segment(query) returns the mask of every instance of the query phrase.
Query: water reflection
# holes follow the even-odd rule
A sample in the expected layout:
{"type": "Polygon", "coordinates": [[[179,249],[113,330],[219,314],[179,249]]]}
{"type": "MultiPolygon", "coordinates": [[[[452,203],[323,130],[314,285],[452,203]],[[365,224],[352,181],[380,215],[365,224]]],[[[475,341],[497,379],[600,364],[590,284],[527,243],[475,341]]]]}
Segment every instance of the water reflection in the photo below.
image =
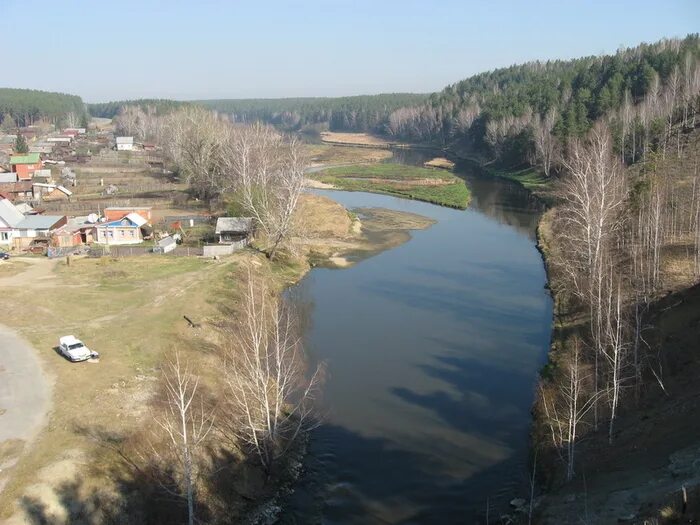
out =
{"type": "Polygon", "coordinates": [[[462,172],[473,192],[472,208],[464,212],[386,196],[343,192],[324,192],[350,208],[380,206],[423,214],[438,220],[430,230],[415,232],[412,241],[345,270],[314,269],[295,291],[314,303],[306,340],[313,357],[328,361],[330,376],[324,392],[328,423],[314,433],[305,478],[289,503],[284,523],[470,523],[484,510],[487,496],[492,501],[524,478],[529,414],[536,374],[546,358],[552,307],[544,290],[545,276],[541,260],[532,242],[540,209],[527,194],[508,182],[484,178],[477,173],[462,172]]]}

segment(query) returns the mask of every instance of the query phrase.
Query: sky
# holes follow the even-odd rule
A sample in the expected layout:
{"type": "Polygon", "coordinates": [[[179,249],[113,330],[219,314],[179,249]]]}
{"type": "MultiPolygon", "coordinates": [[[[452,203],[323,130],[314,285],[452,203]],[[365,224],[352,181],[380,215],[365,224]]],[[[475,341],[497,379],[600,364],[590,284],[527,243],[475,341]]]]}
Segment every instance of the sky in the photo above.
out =
{"type": "Polygon", "coordinates": [[[531,60],[565,58],[616,52],[617,48],[700,31],[700,0],[480,0],[254,0],[0,0],[0,27],[6,52],[4,67],[0,69],[0,87],[28,88],[77,94],[87,102],[145,98],[201,99],[212,98],[263,98],[309,96],[338,96],[395,92],[432,92],[476,73],[531,60]]]}

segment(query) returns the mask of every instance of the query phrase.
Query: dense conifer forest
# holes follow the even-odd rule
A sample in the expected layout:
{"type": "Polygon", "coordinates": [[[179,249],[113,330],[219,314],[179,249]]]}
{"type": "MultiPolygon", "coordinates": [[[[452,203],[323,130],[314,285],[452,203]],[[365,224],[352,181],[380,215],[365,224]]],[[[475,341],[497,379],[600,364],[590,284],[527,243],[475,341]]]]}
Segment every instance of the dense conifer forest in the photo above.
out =
{"type": "Polygon", "coordinates": [[[50,121],[56,124],[64,124],[77,125],[86,113],[85,105],[79,96],[35,90],[23,89],[0,88],[0,118],[2,118],[2,128],[9,129],[18,126],[27,126],[41,120],[50,121]]]}

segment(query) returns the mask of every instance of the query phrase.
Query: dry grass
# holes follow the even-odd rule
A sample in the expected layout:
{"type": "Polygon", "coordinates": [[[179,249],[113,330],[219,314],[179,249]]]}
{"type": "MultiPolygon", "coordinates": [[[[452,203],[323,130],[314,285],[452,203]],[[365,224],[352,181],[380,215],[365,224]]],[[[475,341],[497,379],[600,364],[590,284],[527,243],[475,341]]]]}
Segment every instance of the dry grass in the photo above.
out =
{"type": "Polygon", "coordinates": [[[339,266],[408,240],[407,228],[427,227],[433,222],[415,215],[386,211],[364,220],[368,234],[363,233],[358,220],[342,206],[325,197],[305,195],[298,215],[305,219],[309,234],[302,242],[305,251],[302,258],[270,264],[262,255],[246,250],[219,261],[154,255],[119,259],[73,258],[70,268],[62,261],[37,260],[25,274],[3,289],[4,323],[18,331],[34,346],[53,385],[52,407],[47,425],[29,447],[15,443],[0,448],[0,455],[6,459],[19,459],[16,465],[0,473],[9,480],[0,497],[0,520],[16,512],[18,499],[27,494],[54,507],[61,503],[55,499],[58,482],[80,478],[82,492],[110,490],[110,479],[105,479],[122,461],[95,436],[129,436],[144,425],[165,353],[178,349],[198,367],[207,383],[214,385],[217,358],[212,349],[217,341],[217,331],[211,327],[235,312],[244,266],[253,265],[276,287],[298,280],[309,267],[307,256],[336,258],[330,262],[339,266]],[[98,363],[69,363],[54,351],[59,336],[73,333],[101,355],[98,363]],[[182,316],[187,315],[203,327],[192,330],[182,316]]]}
{"type": "Polygon", "coordinates": [[[321,133],[321,140],[328,143],[349,144],[367,146],[386,146],[390,144],[389,142],[381,138],[365,133],[353,133],[333,132],[327,131],[321,133]]]}
{"type": "MultiPolygon", "coordinates": [[[[234,261],[214,262],[191,258],[148,256],[135,259],[75,259],[69,268],[62,261],[55,269],[55,278],[34,291],[30,282],[4,289],[3,297],[7,312],[3,322],[20,332],[36,348],[53,384],[52,408],[47,426],[32,445],[30,454],[25,454],[10,472],[11,478],[0,499],[0,516],[8,514],[17,498],[37,482],[37,472],[63,460],[67,452],[83,457],[98,450],[88,434],[101,430],[118,435],[137,425],[146,407],[152,381],[164,351],[178,347],[192,350],[192,337],[182,316],[187,314],[196,319],[216,313],[210,301],[211,293],[234,261]],[[101,355],[99,363],[70,364],[54,351],[59,336],[73,333],[101,355]]],[[[40,264],[54,264],[48,260],[40,264]]]]}
{"type": "Polygon", "coordinates": [[[455,163],[443,157],[436,157],[424,163],[424,166],[429,167],[444,169],[450,170],[454,168],[455,163]]]}
{"type": "Polygon", "coordinates": [[[0,261],[0,277],[8,277],[19,274],[25,270],[29,265],[27,262],[19,260],[15,258],[11,258],[10,260],[6,261],[0,261]]]}
{"type": "Polygon", "coordinates": [[[313,166],[380,162],[392,157],[392,153],[389,149],[372,148],[368,147],[364,148],[355,148],[343,146],[327,144],[311,144],[304,146],[313,166]]]}

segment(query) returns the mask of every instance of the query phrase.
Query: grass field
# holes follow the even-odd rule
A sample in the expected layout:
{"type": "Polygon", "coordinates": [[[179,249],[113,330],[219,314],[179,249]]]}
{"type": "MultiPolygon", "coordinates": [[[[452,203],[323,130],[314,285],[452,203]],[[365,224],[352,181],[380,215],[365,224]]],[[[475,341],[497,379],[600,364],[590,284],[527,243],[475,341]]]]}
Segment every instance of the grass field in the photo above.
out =
{"type": "Polygon", "coordinates": [[[541,173],[531,166],[520,170],[510,171],[491,169],[487,169],[489,173],[495,176],[512,180],[519,183],[525,188],[534,192],[546,189],[549,184],[549,180],[541,173]]]}
{"type": "Polygon", "coordinates": [[[445,206],[462,209],[466,208],[470,199],[470,193],[464,181],[445,170],[406,166],[398,164],[383,163],[379,164],[340,167],[327,169],[313,175],[315,179],[340,189],[351,191],[363,191],[389,194],[423,201],[445,206]]]}
{"type": "MultiPolygon", "coordinates": [[[[0,499],[0,516],[5,517],[11,512],[12,504],[28,485],[38,497],[53,492],[48,477],[45,485],[42,472],[61,464],[72,472],[87,462],[97,446],[89,436],[91,432],[104,431],[117,435],[136,425],[143,416],[164,352],[179,348],[203,361],[207,355],[197,351],[197,338],[183,318],[186,314],[197,322],[217,314],[215,298],[227,276],[237,267],[234,261],[210,261],[197,258],[152,256],[131,259],[74,259],[68,267],[64,261],[38,260],[32,264],[36,273],[26,280],[18,273],[16,285],[3,288],[3,302],[8,310],[3,322],[23,335],[37,349],[44,369],[53,383],[53,399],[48,424],[33,444],[30,454],[24,454],[12,469],[12,476],[0,499]],[[69,363],[54,351],[59,337],[68,333],[79,337],[92,349],[100,353],[100,363],[69,363]]],[[[102,451],[103,460],[109,463],[109,454],[102,451]]]]}

